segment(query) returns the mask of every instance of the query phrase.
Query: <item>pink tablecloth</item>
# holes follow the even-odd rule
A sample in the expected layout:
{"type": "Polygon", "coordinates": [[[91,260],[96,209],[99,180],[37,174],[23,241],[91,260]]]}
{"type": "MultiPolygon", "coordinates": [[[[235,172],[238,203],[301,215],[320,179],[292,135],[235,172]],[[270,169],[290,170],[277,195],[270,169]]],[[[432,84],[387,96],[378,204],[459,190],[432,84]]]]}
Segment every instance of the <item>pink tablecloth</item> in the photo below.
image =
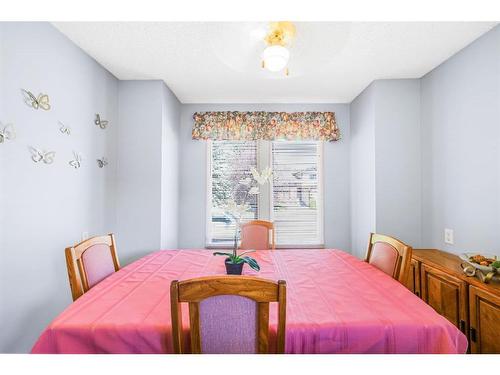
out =
{"type": "MultiPolygon", "coordinates": [[[[286,353],[465,353],[467,346],[466,337],[454,326],[399,283],[373,267],[344,252],[337,250],[285,250],[281,251],[260,251],[254,254],[261,266],[258,276],[274,280],[284,279],[287,283],[286,353]]],[[[171,280],[225,273],[223,258],[213,256],[210,250],[170,250],[155,252],[125,267],[97,285],[62,312],[44,331],[32,349],[32,353],[172,353],[169,289],[171,280]]],[[[253,275],[258,274],[245,265],[244,274],[253,275]]],[[[276,324],[276,315],[273,308],[270,319],[272,326],[276,324]]],[[[188,322],[187,314],[183,321],[188,322]]]]}

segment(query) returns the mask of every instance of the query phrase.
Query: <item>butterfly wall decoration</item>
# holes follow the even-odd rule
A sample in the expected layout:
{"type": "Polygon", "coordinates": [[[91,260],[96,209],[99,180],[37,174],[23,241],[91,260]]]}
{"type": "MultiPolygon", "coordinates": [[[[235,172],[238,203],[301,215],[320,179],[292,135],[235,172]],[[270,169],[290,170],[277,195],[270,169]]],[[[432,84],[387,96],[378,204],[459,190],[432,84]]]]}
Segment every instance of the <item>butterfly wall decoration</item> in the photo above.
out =
{"type": "Polygon", "coordinates": [[[108,125],[108,121],[107,120],[103,120],[101,119],[99,114],[96,114],[96,118],[94,122],[94,123],[102,129],[106,129],[107,125],[108,125]]]}
{"type": "Polygon", "coordinates": [[[69,165],[77,169],[81,167],[81,162],[82,158],[80,154],[74,151],[73,150],[74,159],[70,161],[69,160],[69,165]]]}
{"type": "Polygon", "coordinates": [[[97,159],[97,163],[100,169],[101,168],[102,168],[108,164],[108,162],[106,158],[104,157],[100,158],[102,159],[97,159]]]}
{"type": "Polygon", "coordinates": [[[46,164],[52,164],[54,160],[55,155],[55,151],[49,151],[41,150],[35,147],[29,145],[29,149],[32,155],[31,158],[35,163],[42,161],[46,164]]]}
{"type": "Polygon", "coordinates": [[[36,110],[40,108],[47,111],[50,110],[51,107],[49,103],[49,96],[46,94],[40,93],[37,97],[30,92],[30,91],[23,89],[22,90],[22,91],[24,98],[25,103],[29,106],[36,110]]]}
{"type": "Polygon", "coordinates": [[[10,123],[5,125],[5,127],[0,121],[0,143],[2,143],[6,140],[13,140],[16,136],[15,129],[14,131],[14,126],[10,123]]]}
{"type": "Polygon", "coordinates": [[[60,121],[59,120],[60,127],[59,129],[61,133],[68,135],[71,135],[71,128],[60,121]]]}

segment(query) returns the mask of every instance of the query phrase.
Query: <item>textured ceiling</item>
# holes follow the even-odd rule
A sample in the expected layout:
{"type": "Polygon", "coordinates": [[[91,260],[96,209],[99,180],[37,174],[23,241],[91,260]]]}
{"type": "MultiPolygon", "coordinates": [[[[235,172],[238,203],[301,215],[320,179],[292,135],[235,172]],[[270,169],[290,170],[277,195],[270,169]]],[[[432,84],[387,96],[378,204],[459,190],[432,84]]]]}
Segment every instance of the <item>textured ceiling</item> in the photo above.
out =
{"type": "Polygon", "coordinates": [[[266,71],[260,67],[260,55],[265,45],[262,39],[268,23],[246,22],[161,22],[157,23],[127,22],[59,22],[53,24],[57,28],[118,78],[123,80],[162,79],[183,103],[281,103],[285,102],[316,103],[348,103],[375,79],[394,78],[419,78],[493,27],[496,23],[488,22],[398,22],[394,23],[302,22],[296,23],[297,35],[290,52],[290,76],[266,71]]]}

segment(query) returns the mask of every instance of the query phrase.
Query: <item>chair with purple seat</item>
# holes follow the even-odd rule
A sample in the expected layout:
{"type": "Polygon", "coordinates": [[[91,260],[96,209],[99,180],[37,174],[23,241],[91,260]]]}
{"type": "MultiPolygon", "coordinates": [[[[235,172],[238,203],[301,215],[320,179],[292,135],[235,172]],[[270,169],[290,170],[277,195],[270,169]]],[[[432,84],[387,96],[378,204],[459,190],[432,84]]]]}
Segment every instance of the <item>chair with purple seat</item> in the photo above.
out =
{"type": "Polygon", "coordinates": [[[115,239],[113,234],[109,234],[104,236],[98,236],[87,239],[74,246],[65,249],[65,254],[69,280],[73,299],[74,301],[95,285],[113,273],[119,270],[120,266],[116,251],[115,239]]]}
{"type": "Polygon", "coordinates": [[[241,230],[241,242],[240,249],[245,250],[262,250],[275,249],[275,234],[274,225],[272,222],[261,220],[254,220],[249,222],[242,225],[241,230]],[[270,233],[271,231],[271,245],[270,242],[270,233]]]}
{"type": "Polygon", "coordinates": [[[188,352],[196,354],[233,354],[268,353],[270,345],[269,334],[269,311],[271,302],[278,302],[278,323],[276,335],[276,353],[284,353],[285,345],[286,297],[286,283],[282,280],[277,282],[256,277],[246,276],[213,276],[196,278],[182,281],[172,280],[170,291],[172,328],[174,352],[180,354],[188,352]],[[189,303],[190,336],[190,348],[184,345],[181,303],[189,303]]]}
{"type": "Polygon", "coordinates": [[[412,248],[401,241],[395,238],[386,235],[371,233],[370,234],[365,261],[371,264],[400,282],[405,284],[409,275],[412,253],[412,248]]]}

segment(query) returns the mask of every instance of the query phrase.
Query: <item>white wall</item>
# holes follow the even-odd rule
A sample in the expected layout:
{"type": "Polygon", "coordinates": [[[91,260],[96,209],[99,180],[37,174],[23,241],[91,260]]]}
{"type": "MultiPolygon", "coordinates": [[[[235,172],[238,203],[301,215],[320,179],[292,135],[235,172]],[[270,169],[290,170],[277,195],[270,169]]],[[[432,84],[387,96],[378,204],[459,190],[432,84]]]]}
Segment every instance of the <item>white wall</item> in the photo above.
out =
{"type": "Polygon", "coordinates": [[[115,138],[117,127],[117,79],[104,69],[48,23],[0,23],[0,123],[13,123],[17,132],[17,139],[0,144],[0,322],[0,352],[28,352],[43,328],[72,301],[65,263],[64,248],[81,240],[82,231],[92,235],[112,231],[114,219],[114,177],[116,165],[115,138]],[[49,94],[52,107],[50,111],[30,109],[23,101],[20,88],[31,90],[36,96],[41,92],[49,94]],[[31,161],[28,144],[56,152],[55,161],[50,165],[31,161]],[[76,170],[69,166],[73,150],[81,153],[83,157],[82,167],[76,170]],[[93,123],[96,112],[109,122],[108,129],[102,130],[93,123]],[[72,129],[70,137],[59,132],[58,121],[62,121],[72,129]],[[108,156],[109,166],[98,169],[96,158],[108,156]]]}
{"type": "Polygon", "coordinates": [[[119,81],[119,121],[120,125],[117,139],[118,151],[117,190],[117,217],[116,236],[121,260],[127,263],[162,247],[177,247],[177,204],[178,196],[177,165],[178,121],[180,103],[162,81],[119,81]]]}
{"type": "Polygon", "coordinates": [[[349,190],[350,186],[349,173],[349,141],[350,137],[349,120],[349,106],[345,104],[190,104],[182,106],[180,129],[180,193],[179,244],[180,248],[203,248],[205,244],[206,196],[206,142],[191,140],[191,132],[193,124],[192,116],[195,112],[214,111],[285,111],[289,112],[300,111],[334,111],[342,134],[342,139],[337,142],[324,142],[324,203],[325,225],[325,246],[335,248],[350,250],[350,207],[349,190]]]}
{"type": "Polygon", "coordinates": [[[500,255],[500,27],[497,26],[421,79],[422,150],[423,156],[423,220],[424,246],[440,248],[452,252],[475,251],[492,252],[500,255]],[[444,244],[444,228],[454,229],[455,245],[444,244]]]}
{"type": "Polygon", "coordinates": [[[375,231],[376,220],[375,177],[375,96],[373,83],[352,101],[350,108],[350,183],[351,189],[349,198],[351,202],[350,213],[351,231],[350,231],[352,251],[354,255],[362,258],[366,251],[366,246],[369,233],[375,231]]]}

